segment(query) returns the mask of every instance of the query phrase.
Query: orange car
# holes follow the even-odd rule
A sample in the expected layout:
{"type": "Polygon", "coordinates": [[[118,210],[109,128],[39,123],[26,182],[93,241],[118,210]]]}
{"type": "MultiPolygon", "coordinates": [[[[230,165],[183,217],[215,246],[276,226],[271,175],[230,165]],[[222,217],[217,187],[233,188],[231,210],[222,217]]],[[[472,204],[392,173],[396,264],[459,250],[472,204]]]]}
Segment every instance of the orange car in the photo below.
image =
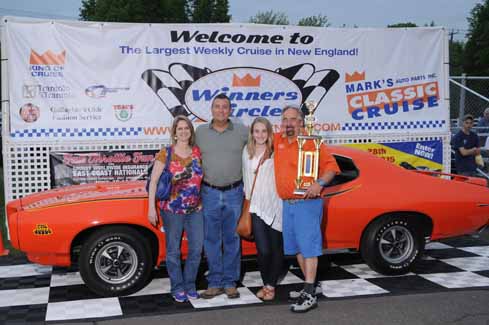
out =
{"type": "MultiPolygon", "coordinates": [[[[487,225],[489,220],[489,189],[485,180],[453,175],[439,175],[435,172],[406,170],[365,152],[345,147],[330,147],[342,171],[324,191],[324,249],[350,248],[359,250],[366,263],[374,270],[386,274],[405,274],[420,256],[427,241],[466,234],[479,230],[487,225]]],[[[91,184],[65,187],[30,195],[8,203],[7,212],[11,242],[14,247],[26,253],[30,261],[41,264],[69,266],[77,260],[82,278],[92,290],[102,295],[125,295],[137,291],[146,284],[154,267],[165,261],[164,232],[150,225],[147,216],[147,195],[144,181],[91,184]]],[[[254,243],[242,241],[243,255],[256,254],[254,243]]],[[[187,243],[183,240],[183,254],[187,243]]]]}

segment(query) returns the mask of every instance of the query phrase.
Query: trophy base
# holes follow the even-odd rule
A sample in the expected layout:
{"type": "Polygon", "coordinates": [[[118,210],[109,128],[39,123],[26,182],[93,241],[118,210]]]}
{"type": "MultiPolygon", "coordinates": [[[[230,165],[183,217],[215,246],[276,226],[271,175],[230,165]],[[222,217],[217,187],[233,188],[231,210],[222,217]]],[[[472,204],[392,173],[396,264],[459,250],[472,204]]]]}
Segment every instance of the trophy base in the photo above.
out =
{"type": "Polygon", "coordinates": [[[306,190],[304,189],[295,189],[293,193],[295,195],[299,195],[304,196],[306,192],[306,190]]]}

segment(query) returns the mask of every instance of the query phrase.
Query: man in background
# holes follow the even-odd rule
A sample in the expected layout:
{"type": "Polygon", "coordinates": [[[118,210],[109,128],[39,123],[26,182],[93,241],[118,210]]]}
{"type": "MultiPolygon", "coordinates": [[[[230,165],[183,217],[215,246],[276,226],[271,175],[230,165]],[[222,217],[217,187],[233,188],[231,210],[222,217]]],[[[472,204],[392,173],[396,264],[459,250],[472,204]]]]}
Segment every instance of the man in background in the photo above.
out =
{"type": "Polygon", "coordinates": [[[469,114],[464,116],[463,120],[462,129],[451,139],[451,145],[455,152],[455,160],[456,170],[458,174],[466,176],[477,176],[477,166],[475,157],[481,153],[480,149],[479,138],[477,134],[471,130],[474,123],[474,119],[472,115],[469,114]]]}

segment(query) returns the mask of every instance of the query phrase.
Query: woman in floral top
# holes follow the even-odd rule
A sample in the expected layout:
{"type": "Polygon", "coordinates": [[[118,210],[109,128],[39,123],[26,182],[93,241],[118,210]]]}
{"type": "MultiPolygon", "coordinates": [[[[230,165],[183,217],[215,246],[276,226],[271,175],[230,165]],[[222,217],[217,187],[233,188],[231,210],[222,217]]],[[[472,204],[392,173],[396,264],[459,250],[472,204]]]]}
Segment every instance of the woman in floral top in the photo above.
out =
{"type": "MultiPolygon", "coordinates": [[[[196,289],[195,282],[200,261],[203,244],[204,233],[203,220],[200,192],[200,188],[203,175],[202,171],[200,150],[195,144],[195,136],[193,126],[189,119],[184,116],[176,116],[171,129],[172,143],[169,169],[173,176],[170,199],[159,203],[165,232],[166,246],[166,264],[171,284],[171,292],[175,301],[184,302],[190,299],[199,299],[196,289]],[[188,254],[183,272],[181,265],[181,244],[182,234],[185,229],[188,246],[188,254]]],[[[157,220],[155,193],[157,184],[166,162],[167,149],[163,148],[156,157],[149,188],[149,199],[148,218],[151,224],[157,225],[157,220]]]]}

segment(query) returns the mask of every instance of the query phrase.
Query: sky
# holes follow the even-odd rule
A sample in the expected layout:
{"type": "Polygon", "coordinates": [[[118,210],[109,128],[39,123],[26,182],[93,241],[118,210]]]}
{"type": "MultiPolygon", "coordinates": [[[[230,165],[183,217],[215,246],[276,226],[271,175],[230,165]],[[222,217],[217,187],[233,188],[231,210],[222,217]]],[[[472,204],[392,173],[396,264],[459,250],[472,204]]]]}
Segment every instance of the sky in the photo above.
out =
{"type": "MultiPolygon", "coordinates": [[[[332,27],[340,27],[344,25],[348,27],[385,27],[389,24],[404,22],[412,22],[420,26],[434,21],[437,26],[444,26],[448,29],[456,32],[455,39],[463,39],[468,29],[467,18],[475,4],[484,2],[481,0],[305,0],[301,1],[293,0],[229,0],[232,22],[246,22],[258,12],[270,10],[283,12],[288,16],[291,23],[295,24],[300,18],[318,14],[327,15],[332,27]]],[[[58,19],[78,19],[81,0],[0,0],[0,16],[8,15],[58,19]]]]}

